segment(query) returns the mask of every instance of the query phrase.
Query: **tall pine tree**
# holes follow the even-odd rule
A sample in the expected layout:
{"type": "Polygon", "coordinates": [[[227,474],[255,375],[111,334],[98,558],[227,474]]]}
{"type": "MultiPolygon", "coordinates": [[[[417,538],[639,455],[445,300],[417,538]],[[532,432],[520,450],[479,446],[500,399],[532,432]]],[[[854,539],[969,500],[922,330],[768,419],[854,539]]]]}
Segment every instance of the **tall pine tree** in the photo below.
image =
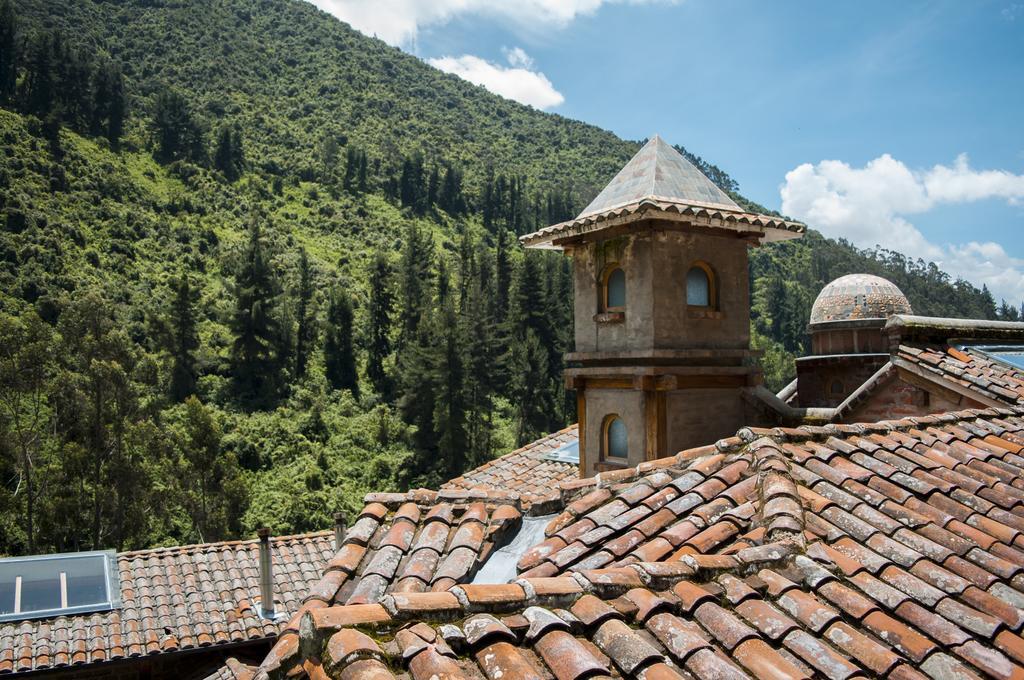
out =
{"type": "Polygon", "coordinates": [[[230,320],[230,326],[234,336],[231,354],[232,371],[237,395],[245,404],[257,407],[267,407],[276,396],[280,386],[281,368],[277,354],[281,343],[281,331],[277,311],[279,288],[263,243],[259,222],[254,218],[250,227],[249,242],[240,268],[235,277],[235,310],[230,320]]]}
{"type": "Polygon", "coordinates": [[[401,256],[400,271],[400,283],[403,303],[400,317],[401,333],[400,341],[403,345],[412,339],[419,327],[423,311],[430,302],[426,292],[430,290],[430,277],[433,260],[433,244],[430,234],[426,233],[413,223],[407,229],[401,256]]]}
{"type": "Polygon", "coordinates": [[[156,140],[157,158],[164,163],[182,159],[198,161],[203,159],[202,129],[184,95],[174,89],[166,88],[158,93],[155,100],[152,124],[156,140]]]}
{"type": "Polygon", "coordinates": [[[306,251],[303,247],[300,251],[299,270],[299,283],[297,293],[297,304],[296,308],[297,326],[295,348],[295,361],[294,374],[296,378],[302,378],[306,373],[309,357],[316,339],[315,318],[315,313],[312,308],[314,291],[313,272],[306,251]]]}
{"type": "Polygon", "coordinates": [[[464,384],[465,374],[461,330],[455,310],[454,303],[449,296],[442,304],[439,314],[441,323],[437,331],[436,359],[434,365],[437,390],[433,416],[434,426],[440,458],[446,478],[451,478],[460,474],[467,468],[468,439],[466,428],[467,405],[465,399],[464,384]]]}
{"type": "Polygon", "coordinates": [[[197,373],[195,352],[199,347],[196,313],[196,306],[200,293],[192,284],[187,275],[182,274],[174,286],[174,295],[169,315],[171,337],[170,350],[172,361],[170,388],[170,395],[173,400],[178,402],[195,393],[197,373]]]}
{"type": "Polygon", "coordinates": [[[127,114],[127,102],[122,71],[119,65],[108,60],[100,64],[95,76],[92,133],[105,136],[113,148],[117,148],[124,131],[127,114]]]}
{"type": "Polygon", "coordinates": [[[18,59],[17,48],[17,21],[11,0],[1,0],[0,5],[0,103],[7,104],[11,103],[14,97],[17,78],[18,59]]]}
{"type": "Polygon", "coordinates": [[[368,279],[369,293],[367,339],[367,375],[376,391],[386,401],[390,401],[392,396],[392,386],[384,365],[391,351],[391,317],[393,309],[393,298],[391,288],[391,272],[389,264],[383,252],[377,252],[372,261],[368,279]]]}
{"type": "Polygon", "coordinates": [[[222,173],[229,182],[234,182],[241,176],[245,164],[243,143],[241,132],[236,125],[225,125],[219,130],[216,150],[214,156],[214,167],[222,173]]]}
{"type": "Polygon", "coordinates": [[[330,385],[335,389],[348,389],[358,398],[359,392],[355,353],[353,342],[353,322],[354,316],[351,298],[346,290],[339,288],[332,293],[327,318],[324,347],[325,374],[330,385]]]}
{"type": "Polygon", "coordinates": [[[23,106],[28,113],[44,118],[53,111],[56,96],[54,82],[52,44],[49,34],[38,34],[30,41],[25,68],[26,72],[23,83],[24,91],[22,96],[23,106]]]}

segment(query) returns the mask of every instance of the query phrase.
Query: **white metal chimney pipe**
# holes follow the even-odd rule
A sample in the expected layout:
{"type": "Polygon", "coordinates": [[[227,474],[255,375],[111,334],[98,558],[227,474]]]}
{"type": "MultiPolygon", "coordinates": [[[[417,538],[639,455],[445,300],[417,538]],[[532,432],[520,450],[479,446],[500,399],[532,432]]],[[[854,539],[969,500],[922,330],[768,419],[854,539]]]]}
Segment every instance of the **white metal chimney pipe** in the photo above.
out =
{"type": "Polygon", "coordinates": [[[259,538],[259,568],[261,603],[260,609],[263,618],[274,619],[276,614],[275,609],[273,587],[273,568],[269,528],[264,527],[257,530],[257,534],[259,538]]]}

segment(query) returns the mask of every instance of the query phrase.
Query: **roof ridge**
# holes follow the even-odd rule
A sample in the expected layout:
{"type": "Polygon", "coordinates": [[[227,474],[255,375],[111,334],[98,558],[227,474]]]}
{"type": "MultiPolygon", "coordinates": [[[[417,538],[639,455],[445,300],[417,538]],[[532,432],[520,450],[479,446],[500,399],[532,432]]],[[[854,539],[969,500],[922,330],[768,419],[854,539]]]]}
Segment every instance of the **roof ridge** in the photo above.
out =
{"type": "Polygon", "coordinates": [[[414,489],[404,492],[372,492],[364,495],[364,505],[378,503],[392,510],[411,502],[423,507],[441,502],[446,502],[455,504],[480,502],[497,505],[511,505],[522,511],[527,504],[519,492],[478,487],[471,489],[449,488],[434,490],[424,488],[414,489]]]}
{"type": "MultiPolygon", "coordinates": [[[[168,554],[175,554],[193,552],[200,552],[212,549],[218,549],[250,544],[258,544],[259,538],[235,539],[229,540],[170,546],[161,546],[121,552],[117,553],[117,558],[134,558],[142,555],[159,553],[168,554]]],[[[271,542],[293,541],[301,539],[311,539],[326,536],[333,535],[333,530],[317,530],[317,531],[269,537],[271,542]]]]}

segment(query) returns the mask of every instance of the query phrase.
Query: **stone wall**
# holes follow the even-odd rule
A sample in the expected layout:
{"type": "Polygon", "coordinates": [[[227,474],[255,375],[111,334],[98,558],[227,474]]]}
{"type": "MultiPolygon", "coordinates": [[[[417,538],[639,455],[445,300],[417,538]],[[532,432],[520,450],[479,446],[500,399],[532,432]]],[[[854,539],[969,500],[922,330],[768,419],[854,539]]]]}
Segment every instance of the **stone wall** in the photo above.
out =
{"type": "Polygon", "coordinates": [[[840,404],[890,360],[889,354],[867,354],[863,355],[813,357],[799,358],[796,363],[798,380],[798,400],[801,407],[833,408],[840,404]],[[843,388],[838,393],[834,393],[832,388],[835,381],[843,388]]]}

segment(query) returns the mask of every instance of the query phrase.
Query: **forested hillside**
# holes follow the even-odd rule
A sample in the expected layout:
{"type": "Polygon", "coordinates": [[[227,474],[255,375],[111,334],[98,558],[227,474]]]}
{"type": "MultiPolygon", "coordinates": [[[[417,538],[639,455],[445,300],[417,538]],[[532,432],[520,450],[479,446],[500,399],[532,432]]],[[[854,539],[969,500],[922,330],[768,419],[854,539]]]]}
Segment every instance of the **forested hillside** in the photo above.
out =
{"type": "MultiPolygon", "coordinates": [[[[574,215],[639,147],[599,129],[506,101],[362,35],[300,0],[2,0],[0,15],[0,552],[20,553],[100,547],[127,548],[244,536],[265,523],[278,533],[326,527],[334,510],[355,510],[365,491],[437,485],[467,468],[574,420],[573,401],[561,387],[562,354],[572,341],[571,286],[567,261],[556,254],[522,253],[515,236],[574,215]]],[[[802,348],[809,305],[823,283],[853,270],[881,273],[900,285],[920,313],[993,317],[992,297],[927,265],[889,254],[863,253],[812,233],[803,240],[755,250],[752,258],[753,325],[771,386],[784,385],[802,348]]],[[[728,173],[693,157],[711,178],[744,202],[728,173]]]]}

